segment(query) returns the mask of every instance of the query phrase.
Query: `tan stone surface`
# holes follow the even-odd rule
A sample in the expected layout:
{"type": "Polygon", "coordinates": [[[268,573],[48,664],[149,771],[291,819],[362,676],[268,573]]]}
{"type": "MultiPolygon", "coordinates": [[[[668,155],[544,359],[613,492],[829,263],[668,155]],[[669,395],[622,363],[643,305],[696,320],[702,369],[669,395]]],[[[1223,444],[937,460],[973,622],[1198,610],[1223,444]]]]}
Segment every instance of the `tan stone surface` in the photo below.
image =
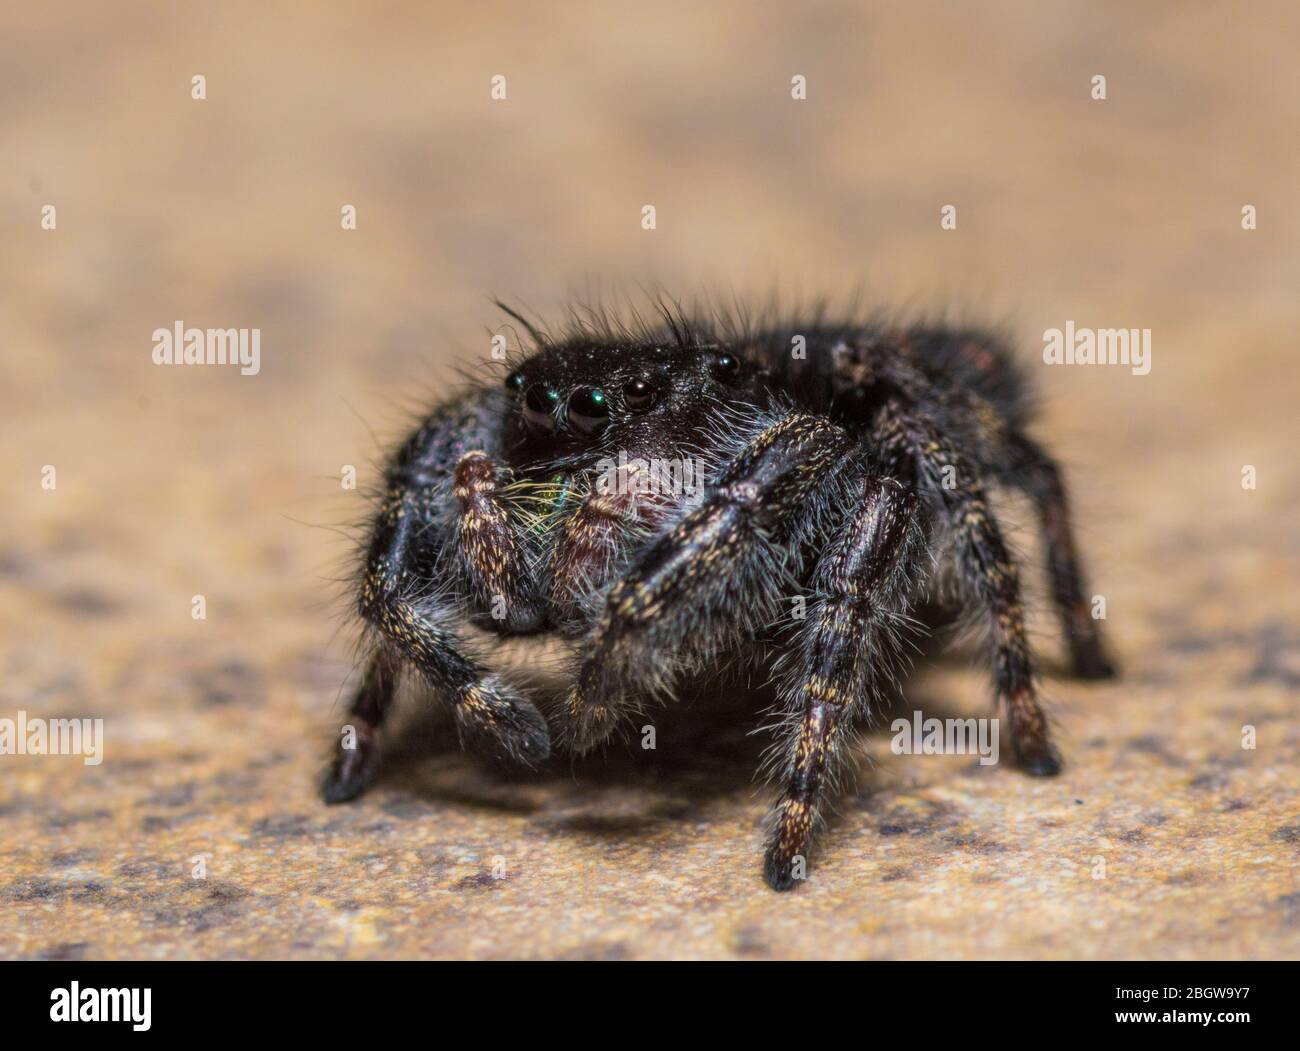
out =
{"type": "MultiPolygon", "coordinates": [[[[8,5],[0,19],[0,306],[3,532],[0,542],[0,715],[104,717],[106,761],[0,756],[0,955],[7,957],[1295,957],[1300,949],[1300,633],[1295,292],[1300,282],[1298,9],[1281,4],[820,5],[760,4],[341,6],[291,16],[260,5],[8,5]],[[314,790],[351,662],[340,585],[364,503],[337,481],[345,463],[373,483],[373,459],[419,403],[485,354],[494,292],[553,310],[570,286],[628,281],[841,295],[865,280],[877,301],[1011,319],[1033,363],[1041,330],[1064,323],[1153,329],[1154,371],[1034,367],[1046,409],[1040,432],[1069,465],[1086,552],[1127,677],[1106,687],[1047,679],[1069,769],[1052,783],[955,759],[896,757],[876,731],[806,886],[786,897],[766,890],[757,865],[766,791],[753,780],[757,699],[746,689],[663,713],[657,747],[511,780],[457,754],[414,746],[387,781],[353,807],[325,809],[314,790]],[[263,329],[261,375],[152,366],[150,332],[174,322],[263,329]],[[491,74],[508,76],[508,102],[488,101],[491,74]],[[788,99],[792,74],[808,76],[809,101],[788,99]],[[959,230],[940,232],[938,210],[957,204],[959,230]],[[358,206],[359,230],[338,229],[342,204],[358,206]],[[1087,97],[1093,73],[1109,77],[1105,103],[1087,97]],[[638,228],[642,204],[658,206],[658,230],[638,228]],[[58,231],[38,228],[44,203],[58,206],[58,231]],[[1259,207],[1259,230],[1239,229],[1245,203],[1259,207]],[[193,74],[207,76],[208,100],[190,100],[193,74]],[[193,594],[207,596],[207,621],[190,619],[193,594]],[[208,854],[208,880],[189,878],[197,854],[208,854]],[[1258,468],[1258,489],[1241,489],[1242,465],[1258,468]],[[44,464],[57,467],[57,490],[40,489],[44,464]],[[1258,748],[1242,750],[1242,725],[1257,728],[1258,748]]],[[[909,694],[925,711],[981,713],[987,676],[961,653],[925,662],[909,694]]],[[[1037,629],[1049,673],[1059,652],[1050,619],[1037,629]]]]}

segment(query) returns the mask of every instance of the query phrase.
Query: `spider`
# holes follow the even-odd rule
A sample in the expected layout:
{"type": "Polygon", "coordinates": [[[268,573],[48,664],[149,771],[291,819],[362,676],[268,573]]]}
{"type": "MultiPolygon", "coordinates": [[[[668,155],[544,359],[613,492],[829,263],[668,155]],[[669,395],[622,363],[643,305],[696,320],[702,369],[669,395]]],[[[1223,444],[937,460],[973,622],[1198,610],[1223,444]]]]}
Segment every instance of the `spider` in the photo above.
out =
{"type": "Polygon", "coordinates": [[[954,581],[968,609],[987,625],[994,689],[1017,765],[1033,776],[1055,776],[1061,766],[1037,692],[1018,571],[989,498],[995,484],[1028,494],[1041,521],[1051,588],[1077,677],[1096,680],[1115,674],[1087,600],[1059,468],[1025,432],[1031,415],[1028,388],[1002,338],[977,329],[812,317],[752,322],[660,304],[653,319],[613,320],[604,312],[575,310],[555,334],[500,304],[528,333],[529,353],[500,382],[480,383],[432,411],[389,462],[356,598],[367,632],[367,657],[350,711],[356,741],[338,749],[322,789],[330,804],[356,798],[377,773],[381,731],[404,669],[413,669],[454,716],[462,747],[532,767],[551,753],[549,726],[534,703],[490,666],[484,637],[550,634],[568,641],[574,666],[554,715],[558,742],[578,754],[602,745],[654,701],[670,700],[687,675],[758,661],[770,667],[778,692],[774,772],[781,786],[766,836],[764,874],[772,889],[789,890],[803,875],[845,742],[897,683],[903,639],[919,606],[943,580],[954,581]]]}

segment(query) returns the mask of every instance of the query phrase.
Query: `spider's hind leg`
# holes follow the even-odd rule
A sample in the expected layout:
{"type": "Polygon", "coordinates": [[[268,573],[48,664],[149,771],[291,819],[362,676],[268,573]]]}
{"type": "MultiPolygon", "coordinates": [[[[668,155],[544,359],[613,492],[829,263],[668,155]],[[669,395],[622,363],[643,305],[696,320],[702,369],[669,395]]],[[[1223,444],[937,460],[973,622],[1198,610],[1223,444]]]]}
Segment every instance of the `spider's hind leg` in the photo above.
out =
{"type": "Polygon", "coordinates": [[[790,890],[803,873],[828,782],[833,781],[842,746],[854,722],[898,668],[897,632],[907,607],[909,549],[920,541],[915,495],[895,481],[869,478],[862,502],[818,564],[812,579],[813,598],[784,673],[792,727],[785,749],[783,793],[772,815],[764,868],[767,881],[776,890],[790,890]]]}
{"type": "Polygon", "coordinates": [[[987,613],[992,634],[994,679],[997,697],[1008,719],[1013,750],[1018,763],[1027,773],[1050,777],[1060,772],[1061,761],[1052,742],[1047,718],[1039,702],[1019,580],[1019,569],[1008,550],[982,484],[979,469],[952,444],[929,416],[894,399],[883,408],[875,434],[889,455],[911,465],[928,500],[946,520],[954,538],[956,569],[965,589],[987,613]]]}
{"type": "Polygon", "coordinates": [[[1106,650],[1098,622],[1092,618],[1086,596],[1081,565],[1074,538],[1066,491],[1059,468],[1044,451],[1024,435],[1012,434],[1008,445],[1016,463],[1007,480],[1022,490],[1032,499],[1039,517],[1046,550],[1050,586],[1070,651],[1074,676],[1084,679],[1105,679],[1115,677],[1117,670],[1106,650]]]}

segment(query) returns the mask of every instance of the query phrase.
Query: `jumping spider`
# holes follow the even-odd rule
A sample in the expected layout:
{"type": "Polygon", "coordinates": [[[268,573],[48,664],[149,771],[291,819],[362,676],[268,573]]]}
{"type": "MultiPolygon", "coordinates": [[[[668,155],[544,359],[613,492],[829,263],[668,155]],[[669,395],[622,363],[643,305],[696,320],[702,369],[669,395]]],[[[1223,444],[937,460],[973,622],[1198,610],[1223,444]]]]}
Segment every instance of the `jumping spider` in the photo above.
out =
{"type": "Polygon", "coordinates": [[[560,740],[577,753],[599,746],[653,700],[669,700],[685,675],[770,656],[781,700],[777,766],[782,788],[766,840],[765,875],[773,889],[790,889],[800,877],[843,743],[897,680],[900,635],[937,579],[949,576],[989,630],[994,685],[1017,763],[1031,775],[1054,776],[1061,767],[1037,694],[1018,573],[987,495],[994,484],[1026,492],[1040,515],[1051,587],[1077,676],[1093,680],[1114,674],[1088,607],[1059,468],[1026,434],[1029,393],[1004,344],[987,332],[938,326],[794,321],[750,326],[662,307],[653,324],[576,313],[554,336],[507,310],[530,333],[532,352],[504,377],[448,401],[425,419],[387,466],[383,502],[373,526],[357,602],[372,645],[351,710],[356,747],[339,749],[323,788],[328,803],[354,799],[376,773],[379,734],[403,668],[412,668],[454,714],[462,745],[531,766],[547,758],[552,743],[546,722],[532,702],[487,666],[466,640],[466,623],[498,636],[554,633],[573,645],[573,677],[556,714],[560,740]],[[646,464],[690,463],[701,487],[646,486],[646,464]]]}

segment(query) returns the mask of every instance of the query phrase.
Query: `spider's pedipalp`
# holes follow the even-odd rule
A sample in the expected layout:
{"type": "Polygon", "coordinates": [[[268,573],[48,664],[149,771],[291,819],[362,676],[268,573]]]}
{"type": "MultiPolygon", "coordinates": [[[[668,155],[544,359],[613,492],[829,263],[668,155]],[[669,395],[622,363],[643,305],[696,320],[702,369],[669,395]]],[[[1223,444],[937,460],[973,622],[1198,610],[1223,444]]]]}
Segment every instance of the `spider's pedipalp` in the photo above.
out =
{"type": "Polygon", "coordinates": [[[466,576],[469,592],[488,618],[502,622],[507,631],[523,634],[538,629],[546,615],[540,582],[535,577],[525,536],[511,518],[509,509],[500,498],[500,467],[481,450],[472,450],[462,455],[453,467],[452,494],[458,506],[455,522],[453,548],[466,576]]]}

